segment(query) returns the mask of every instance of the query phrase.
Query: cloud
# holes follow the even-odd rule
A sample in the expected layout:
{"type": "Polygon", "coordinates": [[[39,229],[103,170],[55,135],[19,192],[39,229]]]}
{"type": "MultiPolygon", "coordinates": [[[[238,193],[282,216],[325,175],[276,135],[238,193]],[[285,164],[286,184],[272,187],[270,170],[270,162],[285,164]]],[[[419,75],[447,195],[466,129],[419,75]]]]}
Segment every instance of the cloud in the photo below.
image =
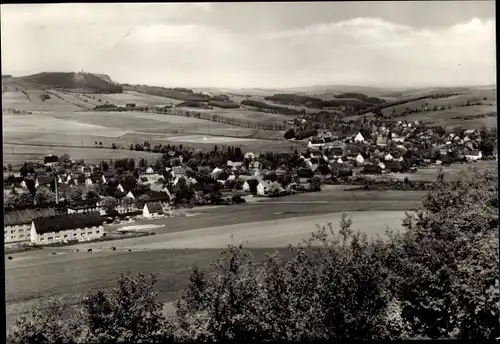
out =
{"type": "Polygon", "coordinates": [[[188,5],[182,4],[98,4],[45,5],[41,6],[24,5],[2,6],[2,67],[7,73],[22,74],[51,70],[85,70],[105,73],[122,82],[178,86],[259,87],[283,87],[307,84],[358,84],[387,86],[488,84],[495,82],[495,21],[473,18],[469,21],[446,27],[426,29],[397,24],[378,18],[357,18],[343,21],[320,23],[300,28],[262,33],[258,31],[239,34],[228,28],[204,24],[203,17],[217,14],[217,8],[205,3],[188,5]]]}

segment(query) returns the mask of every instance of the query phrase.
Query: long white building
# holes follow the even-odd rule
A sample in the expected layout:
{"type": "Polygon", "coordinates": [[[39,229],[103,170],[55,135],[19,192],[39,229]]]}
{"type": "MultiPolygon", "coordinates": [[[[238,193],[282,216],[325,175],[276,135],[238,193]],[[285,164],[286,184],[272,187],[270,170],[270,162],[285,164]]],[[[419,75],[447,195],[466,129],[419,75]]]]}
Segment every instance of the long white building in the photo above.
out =
{"type": "Polygon", "coordinates": [[[59,243],[77,240],[78,241],[86,241],[99,238],[104,236],[103,219],[98,211],[89,213],[77,213],[60,215],[34,219],[31,225],[30,240],[32,244],[45,245],[55,243],[59,243]]]}

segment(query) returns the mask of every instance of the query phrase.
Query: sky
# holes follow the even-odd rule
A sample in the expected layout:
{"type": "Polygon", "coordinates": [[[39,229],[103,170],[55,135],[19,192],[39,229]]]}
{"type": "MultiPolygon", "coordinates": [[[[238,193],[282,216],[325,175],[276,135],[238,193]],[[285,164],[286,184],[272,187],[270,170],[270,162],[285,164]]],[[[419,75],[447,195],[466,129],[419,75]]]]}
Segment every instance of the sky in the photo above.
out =
{"type": "Polygon", "coordinates": [[[320,85],[345,85],[395,87],[460,86],[496,84],[495,26],[494,1],[470,1],[364,2],[225,3],[27,4],[1,5],[1,43],[2,73],[18,76],[42,72],[60,72],[81,71],[107,74],[116,82],[174,87],[275,88],[320,85]]]}

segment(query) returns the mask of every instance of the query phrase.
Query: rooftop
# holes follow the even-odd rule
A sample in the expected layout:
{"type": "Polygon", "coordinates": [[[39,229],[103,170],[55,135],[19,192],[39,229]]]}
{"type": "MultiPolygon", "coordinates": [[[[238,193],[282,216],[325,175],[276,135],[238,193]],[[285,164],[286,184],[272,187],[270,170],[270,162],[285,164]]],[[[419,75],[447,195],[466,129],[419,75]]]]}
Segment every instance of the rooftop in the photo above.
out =
{"type": "Polygon", "coordinates": [[[38,218],[34,220],[35,229],[38,234],[43,234],[53,232],[58,232],[62,231],[88,227],[100,226],[103,222],[103,218],[101,217],[99,212],[89,212],[91,213],[79,214],[67,214],[52,216],[48,217],[38,218]]]}
{"type": "Polygon", "coordinates": [[[35,219],[41,217],[47,217],[56,215],[54,208],[40,208],[38,209],[32,209],[16,210],[4,213],[4,226],[11,226],[31,223],[35,219]]]}

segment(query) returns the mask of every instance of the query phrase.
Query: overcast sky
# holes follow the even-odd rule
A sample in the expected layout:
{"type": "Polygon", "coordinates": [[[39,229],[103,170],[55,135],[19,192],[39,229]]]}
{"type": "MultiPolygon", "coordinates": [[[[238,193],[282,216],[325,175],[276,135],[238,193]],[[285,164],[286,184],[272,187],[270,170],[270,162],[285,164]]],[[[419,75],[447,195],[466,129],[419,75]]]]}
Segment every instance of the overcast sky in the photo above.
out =
{"type": "Polygon", "coordinates": [[[1,49],[3,74],[23,75],[46,71],[80,71],[104,73],[119,82],[172,86],[199,87],[254,87],[271,88],[326,84],[381,86],[482,85],[495,83],[495,34],[494,1],[444,1],[392,2],[253,3],[149,4],[75,4],[1,5],[1,49]]]}

